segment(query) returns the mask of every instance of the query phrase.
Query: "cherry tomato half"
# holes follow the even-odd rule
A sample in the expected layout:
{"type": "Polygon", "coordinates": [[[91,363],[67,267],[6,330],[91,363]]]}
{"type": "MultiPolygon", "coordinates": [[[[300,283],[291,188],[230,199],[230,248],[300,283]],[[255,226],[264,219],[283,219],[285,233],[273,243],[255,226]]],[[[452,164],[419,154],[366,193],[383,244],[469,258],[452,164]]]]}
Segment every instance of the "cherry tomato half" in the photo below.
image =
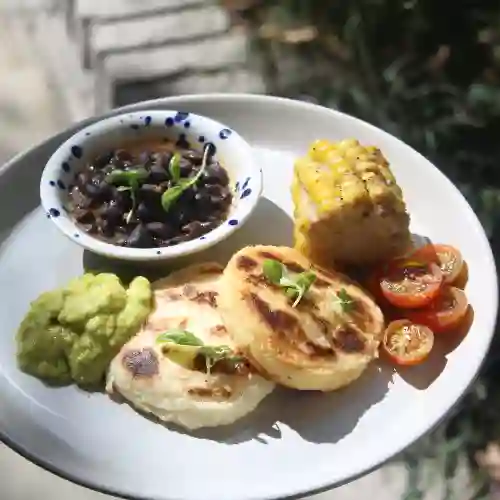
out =
{"type": "Polygon", "coordinates": [[[428,306],[424,308],[416,310],[407,310],[404,316],[415,322],[427,326],[436,333],[445,333],[456,329],[467,314],[468,306],[468,300],[464,291],[458,288],[450,286],[444,286],[438,297],[428,306]]]}
{"type": "Polygon", "coordinates": [[[439,265],[443,276],[444,283],[451,284],[455,282],[462,270],[464,263],[463,258],[459,250],[449,245],[439,244],[428,244],[418,249],[410,255],[409,259],[419,261],[434,262],[439,265]]]}
{"type": "Polygon", "coordinates": [[[395,260],[388,264],[380,275],[380,285],[382,293],[387,300],[393,305],[400,308],[417,308],[426,306],[438,295],[443,279],[443,275],[437,263],[420,260],[405,258],[395,260]]]}
{"type": "Polygon", "coordinates": [[[384,352],[392,361],[399,365],[408,366],[420,364],[427,358],[431,351],[434,344],[434,337],[433,333],[428,327],[414,323],[408,320],[397,320],[390,323],[385,331],[382,346],[384,352]]]}

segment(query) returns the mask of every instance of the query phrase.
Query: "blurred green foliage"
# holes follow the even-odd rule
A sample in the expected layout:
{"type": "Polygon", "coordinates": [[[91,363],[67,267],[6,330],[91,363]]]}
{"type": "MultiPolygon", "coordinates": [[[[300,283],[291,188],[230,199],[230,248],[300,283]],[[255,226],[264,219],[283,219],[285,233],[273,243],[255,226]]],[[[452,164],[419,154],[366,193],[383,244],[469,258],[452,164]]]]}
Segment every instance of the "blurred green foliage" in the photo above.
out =
{"type": "MultiPolygon", "coordinates": [[[[253,48],[261,64],[270,92],[277,95],[309,100],[350,113],[376,125],[399,137],[429,158],[460,188],[479,216],[489,236],[496,255],[500,255],[500,2],[496,0],[261,0],[239,0],[239,16],[250,30],[253,48]]],[[[424,458],[439,459],[438,473],[446,477],[454,476],[460,456],[467,455],[474,466],[474,454],[491,440],[500,440],[500,394],[496,387],[500,374],[500,342],[496,339],[478,382],[451,419],[434,434],[404,454],[413,488],[406,498],[422,498],[415,482],[415,472],[424,458]]]]}

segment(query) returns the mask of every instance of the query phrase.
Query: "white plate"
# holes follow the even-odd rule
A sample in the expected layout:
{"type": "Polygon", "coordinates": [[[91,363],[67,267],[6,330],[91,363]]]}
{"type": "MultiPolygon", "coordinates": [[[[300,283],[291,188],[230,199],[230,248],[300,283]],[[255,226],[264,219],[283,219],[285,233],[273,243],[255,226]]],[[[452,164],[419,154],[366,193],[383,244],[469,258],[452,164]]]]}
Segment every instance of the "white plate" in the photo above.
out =
{"type": "Polygon", "coordinates": [[[210,116],[238,130],[254,147],[264,171],[264,198],[250,221],[228,241],[208,252],[223,260],[235,249],[250,243],[291,244],[291,230],[289,186],[294,158],[304,153],[309,143],[316,138],[338,139],[352,137],[380,147],[390,161],[407,200],[412,219],[412,231],[460,248],[469,266],[470,279],[466,291],[475,312],[473,327],[462,343],[445,357],[436,357],[404,378],[386,369],[373,368],[355,384],[345,390],[329,395],[279,391],[267,399],[253,416],[230,428],[205,431],[190,435],[164,428],[134,413],[128,406],[115,404],[102,395],[84,393],[74,388],[50,389],[16,369],[14,335],[30,301],[41,292],[61,284],[82,271],[82,261],[96,261],[59,233],[38,206],[38,183],[43,164],[61,142],[90,120],[15,158],[0,172],[0,315],[2,323],[0,342],[0,434],[9,445],[45,468],[81,484],[121,496],[153,500],[243,500],[274,499],[298,496],[340,485],[376,467],[405,448],[437,424],[454,405],[473,380],[486,353],[494,330],[497,307],[497,278],[491,250],[477,218],[455,187],[429,162],[401,141],[359,120],[331,110],[277,98],[243,95],[211,95],[169,98],[131,106],[113,112],[157,108],[180,109],[210,116]]]}

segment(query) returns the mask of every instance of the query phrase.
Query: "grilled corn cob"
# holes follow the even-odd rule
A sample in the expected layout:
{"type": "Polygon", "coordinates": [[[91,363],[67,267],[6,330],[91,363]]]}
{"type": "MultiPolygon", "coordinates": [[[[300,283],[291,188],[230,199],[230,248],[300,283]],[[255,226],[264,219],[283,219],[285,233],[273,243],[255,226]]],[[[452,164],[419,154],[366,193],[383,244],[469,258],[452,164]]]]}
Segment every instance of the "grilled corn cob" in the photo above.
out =
{"type": "Polygon", "coordinates": [[[409,219],[402,193],[382,153],[376,147],[364,147],[357,140],[349,139],[336,143],[323,140],[314,141],[306,156],[297,160],[294,169],[294,176],[291,189],[294,206],[294,237],[296,249],[320,265],[331,267],[334,263],[348,265],[367,265],[386,260],[404,252],[410,244],[409,219]]]}

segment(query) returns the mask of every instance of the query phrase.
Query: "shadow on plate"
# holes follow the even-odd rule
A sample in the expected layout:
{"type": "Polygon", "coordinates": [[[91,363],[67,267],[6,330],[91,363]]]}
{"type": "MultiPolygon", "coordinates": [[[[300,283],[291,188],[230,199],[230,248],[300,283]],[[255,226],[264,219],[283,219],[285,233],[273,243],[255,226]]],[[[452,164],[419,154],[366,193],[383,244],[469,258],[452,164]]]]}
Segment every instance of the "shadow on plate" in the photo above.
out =
{"type": "Polygon", "coordinates": [[[422,364],[413,366],[397,366],[395,369],[402,379],[411,386],[419,390],[425,390],[436,380],[443,371],[447,363],[446,352],[441,344],[436,342],[428,358],[422,364]]]}
{"type": "Polygon", "coordinates": [[[134,263],[107,258],[88,251],[83,251],[83,267],[86,272],[113,272],[122,278],[126,282],[130,281],[134,276],[141,275],[153,280],[163,277],[173,270],[186,266],[195,262],[202,262],[215,261],[225,265],[234,253],[245,246],[258,244],[273,245],[292,245],[293,220],[284,211],[273,202],[265,197],[261,199],[254,212],[247,222],[229,238],[202,252],[167,262],[156,262],[134,263]]]}
{"type": "Polygon", "coordinates": [[[281,439],[283,427],[287,427],[298,433],[304,440],[315,443],[335,443],[351,432],[368,409],[384,398],[392,381],[393,371],[388,367],[372,364],[358,381],[341,390],[329,393],[322,393],[318,391],[296,391],[279,387],[260,404],[256,411],[232,425],[211,429],[205,429],[193,432],[187,432],[175,426],[166,426],[169,428],[196,438],[222,442],[228,444],[236,444],[254,439],[266,445],[270,440],[281,439]]]}
{"type": "Polygon", "coordinates": [[[343,389],[329,393],[298,391],[287,391],[286,398],[280,401],[277,410],[280,421],[298,433],[304,440],[315,443],[335,443],[353,431],[360,420],[369,409],[384,399],[388,391],[394,375],[393,369],[388,366],[372,363],[360,379],[343,389]]]}
{"type": "Polygon", "coordinates": [[[463,322],[457,331],[435,335],[435,344],[430,356],[425,362],[420,365],[409,367],[397,367],[396,370],[403,380],[417,389],[424,390],[428,388],[438,377],[444,369],[447,363],[447,355],[454,351],[461,343],[466,336],[473,323],[474,317],[474,313],[473,308],[469,305],[465,318],[463,322]]]}
{"type": "Polygon", "coordinates": [[[180,426],[170,423],[163,422],[155,416],[134,407],[135,406],[116,393],[111,398],[115,403],[127,405],[127,406],[144,418],[155,424],[177,433],[186,435],[198,439],[209,440],[229,444],[235,444],[248,441],[254,439],[265,444],[271,439],[281,439],[281,431],[278,426],[275,413],[269,411],[269,402],[274,396],[274,394],[269,395],[255,411],[233,424],[214,428],[204,428],[192,431],[187,430],[180,426]]]}

